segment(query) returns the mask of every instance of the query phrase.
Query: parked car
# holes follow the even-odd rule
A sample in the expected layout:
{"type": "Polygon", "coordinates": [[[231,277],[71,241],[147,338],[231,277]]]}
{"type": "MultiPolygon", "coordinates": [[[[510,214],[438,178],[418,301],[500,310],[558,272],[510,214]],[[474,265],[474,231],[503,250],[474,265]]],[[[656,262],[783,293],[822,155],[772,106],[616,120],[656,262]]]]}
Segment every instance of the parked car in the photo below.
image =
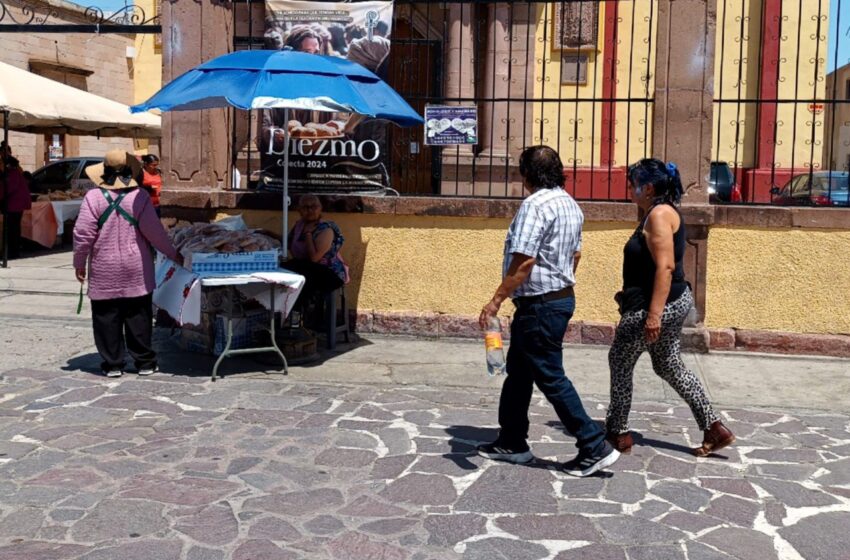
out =
{"type": "Polygon", "coordinates": [[[85,191],[95,186],[85,175],[84,171],[87,167],[103,162],[103,157],[76,157],[58,160],[47,164],[34,172],[30,180],[30,192],[35,195],[42,194],[57,190],[61,191],[76,190],[85,191]]]}
{"type": "Polygon", "coordinates": [[[808,174],[804,174],[795,176],[781,188],[774,186],[771,190],[773,204],[791,206],[850,206],[850,173],[843,171],[819,171],[808,174]]]}
{"type": "Polygon", "coordinates": [[[718,203],[741,202],[741,195],[740,186],[736,184],[735,176],[729,166],[726,162],[711,162],[708,184],[709,202],[714,203],[718,203]]]}

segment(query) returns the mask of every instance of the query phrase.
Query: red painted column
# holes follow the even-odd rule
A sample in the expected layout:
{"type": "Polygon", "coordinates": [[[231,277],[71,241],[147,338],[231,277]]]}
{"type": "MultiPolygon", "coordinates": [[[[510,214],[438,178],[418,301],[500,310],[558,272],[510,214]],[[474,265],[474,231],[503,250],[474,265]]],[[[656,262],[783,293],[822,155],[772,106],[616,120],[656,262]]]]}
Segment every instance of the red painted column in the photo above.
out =
{"type": "MultiPolygon", "coordinates": [[[[603,50],[602,97],[606,99],[613,99],[616,95],[616,70],[618,23],[618,0],[609,0],[604,3],[604,29],[605,33],[603,50]]],[[[616,132],[616,105],[610,101],[604,101],[602,105],[602,127],[600,157],[601,165],[606,167],[613,164],[613,139],[616,132]]]]}
{"type": "Polygon", "coordinates": [[[782,11],[782,0],[764,0],[764,19],[762,23],[762,51],[759,99],[763,102],[759,104],[759,139],[758,146],[757,167],[761,169],[769,169],[773,166],[775,149],[774,141],[778,103],[767,102],[778,98],[781,23],[782,11]]]}

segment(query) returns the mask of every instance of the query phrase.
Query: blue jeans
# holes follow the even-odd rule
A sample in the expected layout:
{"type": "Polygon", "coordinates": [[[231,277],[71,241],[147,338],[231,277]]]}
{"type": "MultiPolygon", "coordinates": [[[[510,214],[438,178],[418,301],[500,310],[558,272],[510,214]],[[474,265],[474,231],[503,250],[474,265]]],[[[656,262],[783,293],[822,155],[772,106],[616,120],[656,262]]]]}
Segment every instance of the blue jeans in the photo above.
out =
{"type": "Polygon", "coordinates": [[[591,453],[602,451],[605,435],[603,429],[589,417],[573,384],[566,376],[564,371],[562,345],[568,324],[575,310],[575,298],[571,297],[551,301],[519,305],[511,323],[511,336],[506,366],[507,377],[503,385],[499,407],[500,441],[506,447],[525,447],[529,427],[528,412],[534,383],[553,406],[566,431],[577,440],[576,445],[582,452],[591,453]]]}

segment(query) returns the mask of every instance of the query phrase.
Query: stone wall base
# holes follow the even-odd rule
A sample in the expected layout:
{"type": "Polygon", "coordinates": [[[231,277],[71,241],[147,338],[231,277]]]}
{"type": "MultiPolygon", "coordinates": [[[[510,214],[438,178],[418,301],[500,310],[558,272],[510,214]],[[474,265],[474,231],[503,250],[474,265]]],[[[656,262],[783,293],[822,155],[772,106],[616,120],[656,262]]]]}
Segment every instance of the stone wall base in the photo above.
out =
{"type": "MultiPolygon", "coordinates": [[[[698,327],[683,329],[682,346],[686,350],[704,353],[711,351],[745,351],[784,354],[850,357],[850,336],[730,329],[712,329],[698,327]]],[[[403,312],[380,312],[360,310],[356,314],[352,311],[351,323],[354,331],[359,333],[390,334],[433,337],[480,339],[482,335],[476,317],[429,313],[403,312]]],[[[563,341],[570,344],[611,345],[616,324],[578,321],[572,321],[563,341]]],[[[508,320],[502,318],[504,336],[509,339],[508,320]]]]}

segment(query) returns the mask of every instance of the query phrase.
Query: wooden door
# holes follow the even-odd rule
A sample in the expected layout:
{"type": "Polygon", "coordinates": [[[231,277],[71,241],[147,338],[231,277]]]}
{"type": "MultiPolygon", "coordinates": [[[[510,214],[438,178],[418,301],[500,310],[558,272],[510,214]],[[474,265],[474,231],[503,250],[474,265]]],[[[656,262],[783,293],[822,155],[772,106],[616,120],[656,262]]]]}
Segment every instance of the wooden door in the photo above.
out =
{"type": "MultiPolygon", "coordinates": [[[[392,34],[392,46],[389,63],[388,83],[422,116],[427,102],[433,103],[440,96],[442,72],[442,43],[438,40],[421,38],[406,21],[395,20],[392,34]]],[[[439,193],[440,173],[439,149],[424,146],[423,126],[409,128],[391,127],[389,138],[389,158],[391,186],[402,194],[429,195],[439,193]]]]}

